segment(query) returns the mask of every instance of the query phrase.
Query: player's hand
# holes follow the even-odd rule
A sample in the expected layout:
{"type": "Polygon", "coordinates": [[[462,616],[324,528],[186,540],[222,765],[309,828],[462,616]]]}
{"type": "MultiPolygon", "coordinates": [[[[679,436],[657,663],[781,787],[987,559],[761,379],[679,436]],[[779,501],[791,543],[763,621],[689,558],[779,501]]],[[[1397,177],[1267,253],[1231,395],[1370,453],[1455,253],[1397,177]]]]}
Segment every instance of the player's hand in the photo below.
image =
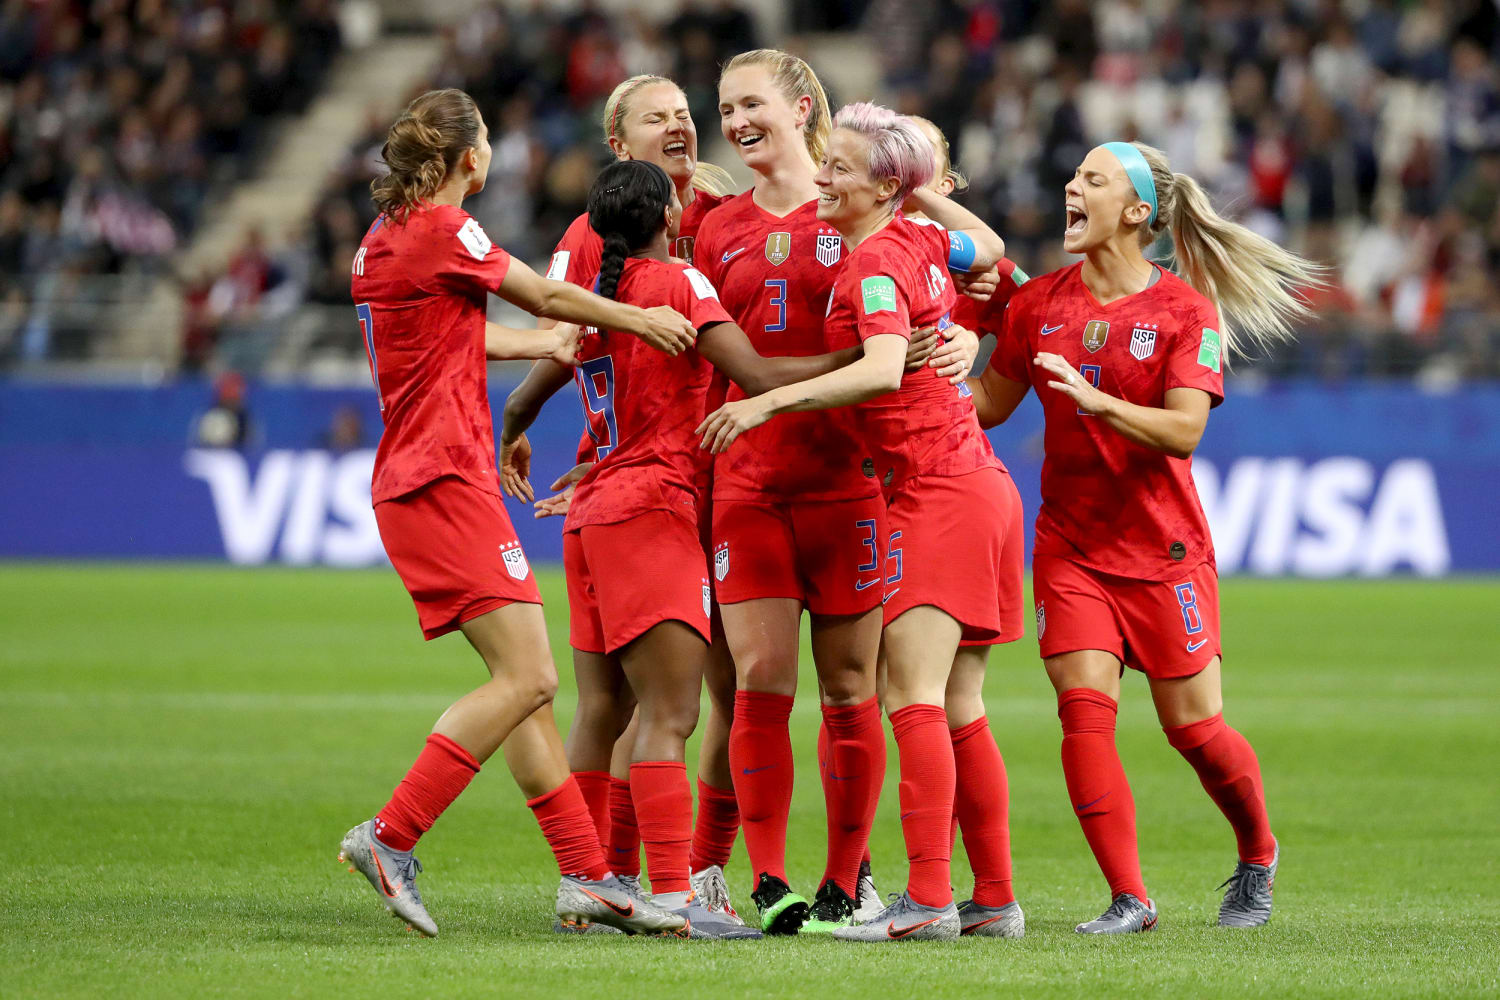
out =
{"type": "Polygon", "coordinates": [[[969,272],[953,275],[955,288],[963,294],[976,301],[983,302],[989,301],[999,286],[1000,277],[998,264],[992,266],[986,271],[977,273],[969,272]]]}
{"type": "Polygon", "coordinates": [[[501,488],[505,494],[517,499],[530,503],[534,498],[533,490],[529,482],[531,447],[525,435],[521,434],[514,442],[506,443],[502,437],[500,448],[500,460],[499,467],[501,488]]]}
{"type": "Polygon", "coordinates": [[[582,479],[593,466],[593,463],[580,463],[553,482],[550,487],[553,491],[562,491],[553,496],[534,502],[534,519],[540,519],[551,516],[564,516],[569,511],[576,484],[582,479]]]}
{"type": "Polygon", "coordinates": [[[771,415],[759,396],[745,399],[727,402],[703,421],[695,432],[702,436],[701,447],[716,454],[724,452],[742,433],[767,421],[771,415]]]}
{"type": "Polygon", "coordinates": [[[1115,398],[1093,386],[1061,356],[1053,353],[1041,352],[1034,359],[1034,363],[1054,378],[1047,383],[1048,387],[1058,390],[1073,399],[1081,413],[1098,415],[1106,410],[1115,398]]]}
{"type": "Polygon", "coordinates": [[[556,337],[556,345],[550,353],[548,359],[562,365],[572,367],[576,362],[576,357],[583,328],[577,324],[567,323],[560,323],[553,327],[553,332],[556,337]]]}
{"type": "Polygon", "coordinates": [[[946,341],[938,347],[928,362],[928,366],[934,368],[938,376],[947,379],[954,385],[960,384],[968,377],[978,353],[979,339],[977,334],[957,324],[952,324],[942,333],[946,341]]]}
{"type": "Polygon", "coordinates": [[[645,320],[636,334],[652,347],[674,357],[692,347],[696,339],[696,330],[689,321],[674,309],[668,306],[655,306],[644,310],[645,320]]]}
{"type": "Polygon", "coordinates": [[[926,327],[912,331],[906,356],[905,371],[910,372],[922,369],[941,342],[941,337],[935,327],[926,327]]]}

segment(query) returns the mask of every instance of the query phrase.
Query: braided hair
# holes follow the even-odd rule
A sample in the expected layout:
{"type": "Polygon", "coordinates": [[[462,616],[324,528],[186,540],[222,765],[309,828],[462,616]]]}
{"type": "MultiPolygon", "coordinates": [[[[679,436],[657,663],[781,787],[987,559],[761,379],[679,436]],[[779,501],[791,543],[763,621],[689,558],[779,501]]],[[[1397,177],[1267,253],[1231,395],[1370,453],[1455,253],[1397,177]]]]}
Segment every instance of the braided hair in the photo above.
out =
{"type": "Polygon", "coordinates": [[[664,211],[671,201],[672,185],[666,173],[658,165],[642,160],[626,160],[610,164],[602,169],[590,191],[587,204],[590,227],[604,240],[597,290],[602,297],[614,299],[625,261],[633,251],[645,247],[665,225],[664,211]]]}

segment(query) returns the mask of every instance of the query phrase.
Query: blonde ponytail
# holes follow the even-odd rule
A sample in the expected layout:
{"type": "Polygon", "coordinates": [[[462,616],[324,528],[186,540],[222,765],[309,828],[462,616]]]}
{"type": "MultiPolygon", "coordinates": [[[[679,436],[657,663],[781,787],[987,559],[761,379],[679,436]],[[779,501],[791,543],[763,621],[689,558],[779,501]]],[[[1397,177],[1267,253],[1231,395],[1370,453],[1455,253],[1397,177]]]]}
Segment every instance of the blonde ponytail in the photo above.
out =
{"type": "Polygon", "coordinates": [[[717,197],[723,197],[736,193],[736,186],[732,177],[726,169],[710,163],[700,162],[696,165],[692,179],[692,186],[696,191],[717,197]]]}
{"type": "Polygon", "coordinates": [[[1324,268],[1291,252],[1247,228],[1217,215],[1201,186],[1189,175],[1172,172],[1164,152],[1136,141],[1135,145],[1150,166],[1160,208],[1155,225],[1141,228],[1142,246],[1150,244],[1165,230],[1171,233],[1178,276],[1210,300],[1219,311],[1225,358],[1249,356],[1247,340],[1261,353],[1295,338],[1294,322],[1310,315],[1308,303],[1297,294],[1299,289],[1322,286],[1324,268]]]}
{"type": "Polygon", "coordinates": [[[776,49],[758,49],[736,55],[724,66],[721,76],[744,66],[757,65],[765,67],[771,74],[773,81],[787,101],[794,104],[804,96],[811,98],[812,106],[807,120],[803,126],[804,140],[813,164],[820,165],[825,155],[832,128],[832,119],[826,94],[816,74],[804,60],[792,54],[776,49]]]}
{"type": "MultiPolygon", "coordinates": [[[[657,84],[666,84],[680,88],[676,83],[668,78],[647,74],[630,77],[617,85],[607,99],[603,110],[602,125],[606,146],[613,139],[623,139],[624,123],[629,114],[629,100],[641,88],[657,84]]],[[[697,162],[692,177],[692,185],[695,190],[718,197],[722,197],[735,192],[735,185],[731,176],[726,170],[710,163],[697,162]]]]}

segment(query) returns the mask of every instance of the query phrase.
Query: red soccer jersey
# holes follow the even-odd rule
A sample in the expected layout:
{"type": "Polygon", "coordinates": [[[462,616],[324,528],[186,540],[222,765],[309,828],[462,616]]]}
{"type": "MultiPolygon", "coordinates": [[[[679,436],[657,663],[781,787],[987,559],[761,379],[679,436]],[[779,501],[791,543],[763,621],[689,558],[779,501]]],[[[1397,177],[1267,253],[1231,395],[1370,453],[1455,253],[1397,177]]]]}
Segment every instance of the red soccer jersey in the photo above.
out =
{"type": "MultiPolygon", "coordinates": [[[[680,509],[691,517],[695,516],[694,478],[700,446],[694,430],[702,420],[711,365],[693,349],[671,358],[630,334],[587,328],[579,346],[576,375],[585,411],[596,416],[604,432],[593,441],[593,467],[577,486],[565,524],[566,531],[592,524],[616,523],[649,511],[680,509]]],[[[708,280],[686,264],[634,258],[627,261],[616,292],[617,301],[643,306],[669,304],[699,329],[730,320],[708,280]]]]}
{"type": "MultiPolygon", "coordinates": [[[[566,281],[592,291],[601,264],[603,240],[590,226],[586,211],[573,220],[556,247],[546,274],[549,279],[566,281]]],[[[724,201],[725,197],[699,191],[686,208],[679,223],[679,234],[671,249],[672,255],[692,264],[696,233],[709,211],[724,201]]],[[[587,428],[579,443],[577,463],[592,461],[594,434],[602,433],[602,428],[593,422],[595,417],[586,412],[593,434],[587,428]]],[[[649,306],[662,303],[645,303],[649,306]]],[[[712,455],[704,463],[710,463],[712,455]]]]}
{"type": "Polygon", "coordinates": [[[457,206],[431,205],[412,211],[403,225],[381,215],[366,234],[353,262],[352,291],[386,425],[376,455],[372,488],[374,503],[400,496],[442,476],[455,475],[485,491],[498,495],[492,422],[486,391],[485,321],[487,293],[497,290],[509,269],[510,255],[491,242],[475,220],[457,206]]]}
{"type": "MultiPolygon", "coordinates": [[[[948,232],[938,225],[899,217],[855,248],[838,274],[824,328],[832,349],[863,342],[874,335],[893,334],[909,340],[912,327],[947,326],[956,297],[947,268],[949,245],[948,232]]],[[[859,423],[883,481],[894,487],[917,475],[956,476],[999,464],[980,426],[967,384],[955,386],[928,367],[904,374],[900,389],[869,401],[858,408],[859,423]]]]}
{"type": "MultiPolygon", "coordinates": [[[[698,233],[696,252],[697,264],[719,291],[726,308],[762,356],[812,356],[829,350],[822,328],[831,285],[844,253],[842,236],[816,218],[816,200],[781,218],[757,206],[751,191],[730,199],[711,212],[698,233]]],[[[874,478],[864,473],[865,447],[849,409],[811,412],[783,414],[741,435],[715,462],[714,495],[723,499],[764,501],[857,499],[878,493],[874,478]]],[[[732,401],[746,396],[737,385],[729,384],[726,397],[732,401]]]]}
{"type": "Polygon", "coordinates": [[[1013,261],[1005,258],[998,265],[1000,280],[996,290],[987,302],[978,302],[960,293],[951,315],[953,322],[974,332],[981,337],[987,334],[998,335],[1002,323],[1005,310],[1019,288],[1029,280],[1025,272],[1013,261]]]}
{"type": "Polygon", "coordinates": [[[1142,580],[1173,579],[1214,556],[1208,525],[1192,480],[1190,459],[1178,459],[1131,442],[1098,417],[1083,415],[1066,395],[1045,385],[1052,377],[1032,362],[1038,351],[1057,353],[1106,393],[1146,407],[1162,407],[1167,389],[1193,387],[1209,393],[1215,406],[1223,399],[1218,311],[1210,301],[1166,269],[1154,285],[1106,305],[1098,304],[1081,280],[1082,262],[1028,282],[1011,302],[991,364],[1001,375],[1036,389],[1045,414],[1042,505],[1037,518],[1034,554],[1062,556],[1106,573],[1142,580]]]}

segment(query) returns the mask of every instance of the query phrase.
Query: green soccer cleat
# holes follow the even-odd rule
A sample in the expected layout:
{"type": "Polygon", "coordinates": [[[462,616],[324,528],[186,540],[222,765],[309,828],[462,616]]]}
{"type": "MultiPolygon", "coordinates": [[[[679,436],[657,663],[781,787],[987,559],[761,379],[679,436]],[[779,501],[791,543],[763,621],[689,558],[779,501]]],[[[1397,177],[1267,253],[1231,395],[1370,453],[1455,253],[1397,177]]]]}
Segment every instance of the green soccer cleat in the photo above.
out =
{"type": "Polygon", "coordinates": [[[854,911],[854,903],[850,898],[831,878],[820,888],[810,909],[809,917],[799,930],[799,934],[831,934],[835,928],[851,925],[854,911]]]}
{"type": "Polygon", "coordinates": [[[751,897],[760,914],[760,929],[767,935],[795,935],[809,916],[809,907],[806,899],[792,892],[785,882],[767,873],[761,873],[751,897]]]}

